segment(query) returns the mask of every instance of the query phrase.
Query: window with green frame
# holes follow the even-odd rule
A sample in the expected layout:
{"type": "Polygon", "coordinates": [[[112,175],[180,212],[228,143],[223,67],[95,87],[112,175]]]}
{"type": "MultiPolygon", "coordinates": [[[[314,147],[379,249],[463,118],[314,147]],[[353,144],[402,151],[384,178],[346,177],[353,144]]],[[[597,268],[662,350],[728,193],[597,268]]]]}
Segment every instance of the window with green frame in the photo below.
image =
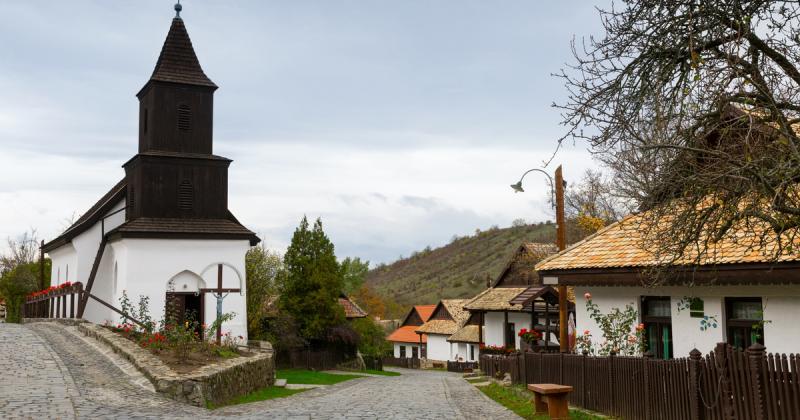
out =
{"type": "Polygon", "coordinates": [[[726,316],[726,324],[727,342],[735,348],[744,349],[755,343],[764,344],[763,323],[763,312],[762,299],[759,297],[744,298],[725,298],[726,316]]]}

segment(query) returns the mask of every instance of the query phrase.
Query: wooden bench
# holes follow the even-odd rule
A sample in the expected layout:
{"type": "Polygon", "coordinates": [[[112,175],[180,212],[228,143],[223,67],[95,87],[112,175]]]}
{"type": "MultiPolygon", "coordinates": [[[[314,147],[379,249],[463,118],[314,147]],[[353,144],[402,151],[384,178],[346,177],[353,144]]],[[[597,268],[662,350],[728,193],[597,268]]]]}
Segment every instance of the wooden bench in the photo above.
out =
{"type": "Polygon", "coordinates": [[[573,386],[569,386],[554,384],[528,384],[528,389],[534,393],[535,414],[544,414],[546,411],[551,419],[569,419],[567,396],[573,390],[573,386]]]}

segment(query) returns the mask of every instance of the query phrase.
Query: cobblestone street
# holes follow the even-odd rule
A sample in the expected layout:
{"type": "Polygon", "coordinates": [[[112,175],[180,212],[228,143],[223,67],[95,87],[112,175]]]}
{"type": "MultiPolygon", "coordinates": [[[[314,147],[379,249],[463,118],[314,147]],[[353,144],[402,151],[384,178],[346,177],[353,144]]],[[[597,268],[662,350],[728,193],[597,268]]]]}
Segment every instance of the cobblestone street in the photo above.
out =
{"type": "Polygon", "coordinates": [[[373,377],[348,381],[329,387],[304,392],[291,397],[228,407],[211,411],[178,403],[154,393],[128,363],[71,331],[69,327],[52,323],[20,325],[0,323],[0,370],[3,374],[0,380],[0,418],[194,418],[207,418],[350,419],[413,419],[513,419],[519,417],[485,397],[456,374],[434,371],[403,370],[403,375],[398,377],[373,377]]]}

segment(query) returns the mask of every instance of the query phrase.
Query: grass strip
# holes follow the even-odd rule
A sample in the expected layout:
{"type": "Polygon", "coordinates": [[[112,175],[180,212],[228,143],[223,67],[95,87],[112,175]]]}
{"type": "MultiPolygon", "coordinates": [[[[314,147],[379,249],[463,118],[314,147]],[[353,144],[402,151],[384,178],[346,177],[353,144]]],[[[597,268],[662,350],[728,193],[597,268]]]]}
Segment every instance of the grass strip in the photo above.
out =
{"type": "MultiPolygon", "coordinates": [[[[504,406],[518,415],[523,418],[531,420],[542,420],[549,419],[548,414],[540,415],[535,415],[532,401],[533,395],[520,386],[515,386],[514,389],[493,383],[487,386],[476,387],[491,399],[504,406]],[[526,394],[530,394],[530,397],[522,397],[526,394]]],[[[569,412],[570,419],[583,420],[597,420],[604,419],[604,417],[597,416],[581,411],[570,409],[569,412]]]]}
{"type": "Polygon", "coordinates": [[[325,372],[302,369],[279,369],[276,374],[276,379],[286,379],[287,383],[294,384],[325,385],[331,385],[353,379],[366,377],[362,375],[348,374],[334,374],[325,372]]]}

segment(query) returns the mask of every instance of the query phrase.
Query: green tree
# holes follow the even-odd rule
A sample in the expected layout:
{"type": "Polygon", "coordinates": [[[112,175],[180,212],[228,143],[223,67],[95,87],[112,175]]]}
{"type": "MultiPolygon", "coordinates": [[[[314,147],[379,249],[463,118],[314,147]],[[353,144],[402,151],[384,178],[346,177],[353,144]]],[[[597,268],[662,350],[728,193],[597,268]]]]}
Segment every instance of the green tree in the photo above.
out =
{"type": "Polygon", "coordinates": [[[279,307],[294,318],[303,337],[309,339],[323,339],[330,328],[345,323],[344,310],[338,303],[338,298],[342,291],[343,282],[342,274],[334,253],[334,247],[323,231],[321,219],[317,219],[312,229],[309,229],[308,219],[304,216],[299,226],[295,231],[290,245],[284,257],[284,263],[286,274],[280,281],[280,290],[279,307]]]}
{"type": "Polygon", "coordinates": [[[346,257],[340,264],[343,280],[343,287],[342,291],[349,296],[350,295],[355,292],[364,284],[369,268],[369,261],[362,262],[359,257],[352,258],[346,257]]]}
{"type": "Polygon", "coordinates": [[[358,334],[360,338],[358,346],[359,351],[364,355],[381,357],[379,356],[383,356],[391,351],[391,344],[385,340],[386,335],[385,330],[370,317],[356,319],[351,322],[352,327],[358,334]]]}
{"type": "Polygon", "coordinates": [[[12,323],[17,323],[21,322],[22,316],[22,307],[28,294],[32,293],[38,289],[38,277],[33,273],[38,272],[38,264],[32,263],[21,264],[6,272],[0,278],[0,294],[6,302],[6,321],[12,323]]]}
{"type": "Polygon", "coordinates": [[[281,276],[285,274],[282,258],[278,253],[265,248],[262,244],[252,248],[246,254],[247,319],[248,325],[248,336],[255,338],[262,338],[265,332],[261,328],[265,310],[266,300],[277,294],[277,285],[281,276]]]}

